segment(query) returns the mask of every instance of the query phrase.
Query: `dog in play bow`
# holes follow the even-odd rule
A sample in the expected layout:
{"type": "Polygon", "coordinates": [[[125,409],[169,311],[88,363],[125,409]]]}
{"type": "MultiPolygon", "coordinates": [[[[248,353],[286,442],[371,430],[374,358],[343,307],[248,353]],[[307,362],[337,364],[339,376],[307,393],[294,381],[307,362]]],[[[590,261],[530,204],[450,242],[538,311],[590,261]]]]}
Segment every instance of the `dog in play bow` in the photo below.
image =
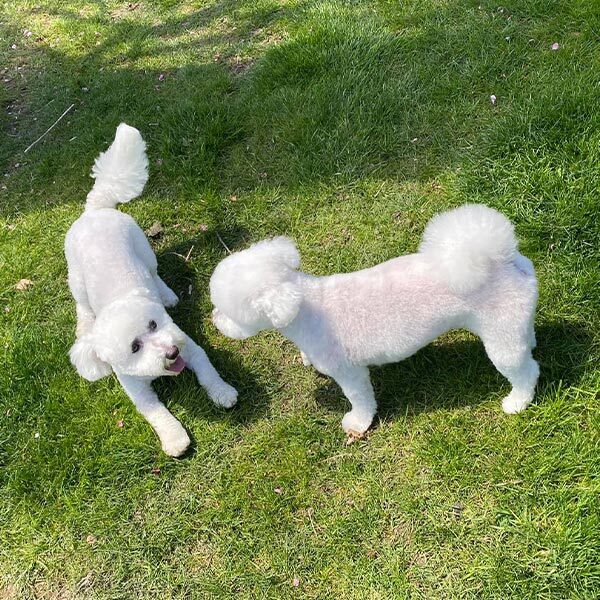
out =
{"type": "Polygon", "coordinates": [[[166,453],[172,456],[183,455],[190,443],[190,438],[182,425],[159,400],[151,385],[154,379],[161,376],[176,376],[186,367],[194,371],[199,381],[215,404],[225,407],[232,407],[237,401],[237,391],[221,379],[202,348],[175,325],[165,308],[176,305],[178,297],[157,275],[157,260],[142,230],[130,216],[115,209],[117,204],[128,202],[141,194],[148,177],[148,163],[144,142],[138,130],[123,123],[118,126],[113,144],[96,159],[92,173],[95,183],[87,198],[84,212],[68,231],[65,242],[69,286],[76,303],[77,325],[75,342],[70,351],[70,359],[80,375],[91,381],[99,380],[113,371],[138,410],[154,428],[166,453]]]}

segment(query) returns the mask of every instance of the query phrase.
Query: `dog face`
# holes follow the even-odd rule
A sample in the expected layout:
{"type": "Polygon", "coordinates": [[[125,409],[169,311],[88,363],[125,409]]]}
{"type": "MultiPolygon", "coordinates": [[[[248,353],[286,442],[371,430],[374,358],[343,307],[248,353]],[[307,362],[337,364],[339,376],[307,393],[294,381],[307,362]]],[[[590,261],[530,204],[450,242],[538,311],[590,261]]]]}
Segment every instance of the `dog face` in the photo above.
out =
{"type": "Polygon", "coordinates": [[[180,354],[185,344],[185,336],[166,312],[162,304],[142,297],[131,297],[111,303],[97,317],[91,332],[78,339],[71,350],[71,359],[78,372],[85,378],[93,381],[110,373],[111,367],[118,373],[132,376],[153,377],[178,374],[186,366],[180,354]]]}
{"type": "Polygon", "coordinates": [[[213,323],[224,335],[237,339],[244,339],[266,329],[287,327],[297,314],[302,300],[301,291],[294,281],[294,272],[299,267],[300,256],[292,240],[282,237],[260,241],[244,251],[232,254],[219,263],[211,277],[210,286],[211,299],[215,307],[213,314],[213,323]]]}

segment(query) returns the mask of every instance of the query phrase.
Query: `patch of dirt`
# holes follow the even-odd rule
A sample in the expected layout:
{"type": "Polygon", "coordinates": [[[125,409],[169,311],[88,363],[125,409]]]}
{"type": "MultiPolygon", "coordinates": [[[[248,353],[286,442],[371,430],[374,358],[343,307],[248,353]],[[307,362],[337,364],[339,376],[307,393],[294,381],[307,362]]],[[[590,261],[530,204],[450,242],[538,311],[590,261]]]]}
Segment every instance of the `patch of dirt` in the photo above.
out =
{"type": "Polygon", "coordinates": [[[11,584],[7,584],[0,587],[0,600],[17,600],[19,597],[19,592],[17,587],[11,584]]]}

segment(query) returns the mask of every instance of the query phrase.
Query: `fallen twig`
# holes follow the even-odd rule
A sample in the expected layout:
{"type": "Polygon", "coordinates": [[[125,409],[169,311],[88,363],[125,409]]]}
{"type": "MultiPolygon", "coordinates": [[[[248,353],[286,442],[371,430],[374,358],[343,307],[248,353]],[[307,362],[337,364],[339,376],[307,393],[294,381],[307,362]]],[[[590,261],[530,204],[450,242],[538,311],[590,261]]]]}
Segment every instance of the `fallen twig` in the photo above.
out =
{"type": "Polygon", "coordinates": [[[52,130],[76,104],[71,104],[53,124],[37,139],[24,150],[24,153],[26,153],[52,130]]]}
{"type": "Polygon", "coordinates": [[[225,243],[221,237],[218,232],[215,231],[216,235],[220,242],[223,246],[227,252],[227,253],[231,254],[231,251],[225,243]]]}
{"type": "Polygon", "coordinates": [[[189,262],[190,257],[192,252],[194,249],[194,245],[192,245],[187,254],[185,257],[185,261],[186,263],[189,262]]]}

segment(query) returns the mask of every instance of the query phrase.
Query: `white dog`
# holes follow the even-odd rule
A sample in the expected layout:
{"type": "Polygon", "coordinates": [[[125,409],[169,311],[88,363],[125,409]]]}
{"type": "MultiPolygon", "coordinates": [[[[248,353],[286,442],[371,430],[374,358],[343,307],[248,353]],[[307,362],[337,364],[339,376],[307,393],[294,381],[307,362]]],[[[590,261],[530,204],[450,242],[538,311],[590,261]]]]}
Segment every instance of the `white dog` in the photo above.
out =
{"type": "Polygon", "coordinates": [[[70,351],[71,361],[81,376],[91,381],[104,377],[113,371],[138,410],[154,428],[166,453],[178,457],[189,447],[190,440],[186,431],[158,399],[151,386],[153,379],[165,375],[178,375],[186,366],[193,370],[215,404],[225,407],[235,405],[237,391],[221,379],[203,350],[174,324],[164,307],[174,306],[179,298],[158,276],[156,258],[142,230],[131,217],[114,209],[117,204],[130,201],[141,193],[148,178],[148,163],[143,139],[137,130],[125,124],[121,124],[109,149],[97,158],[92,175],[97,181],[88,195],[84,214],[71,226],[64,241],[69,273],[69,286],[76,302],[77,321],[76,340],[70,351]]]}
{"type": "Polygon", "coordinates": [[[352,273],[318,277],[299,272],[300,256],[293,242],[284,236],[262,241],[224,259],[213,273],[210,284],[214,324],[224,335],[242,340],[264,329],[276,328],[299,347],[304,363],[335,379],[353,406],[341,421],[345,432],[359,436],[368,429],[376,412],[376,404],[367,366],[399,361],[411,355],[448,330],[459,328],[469,330],[482,338],[488,355],[495,366],[512,384],[512,390],[502,403],[505,413],[518,413],[532,402],[539,371],[530,351],[535,347],[534,314],[537,301],[537,285],[532,262],[519,254],[512,225],[502,214],[483,205],[467,205],[434,217],[426,228],[419,252],[393,259],[372,268],[352,273]]]}

